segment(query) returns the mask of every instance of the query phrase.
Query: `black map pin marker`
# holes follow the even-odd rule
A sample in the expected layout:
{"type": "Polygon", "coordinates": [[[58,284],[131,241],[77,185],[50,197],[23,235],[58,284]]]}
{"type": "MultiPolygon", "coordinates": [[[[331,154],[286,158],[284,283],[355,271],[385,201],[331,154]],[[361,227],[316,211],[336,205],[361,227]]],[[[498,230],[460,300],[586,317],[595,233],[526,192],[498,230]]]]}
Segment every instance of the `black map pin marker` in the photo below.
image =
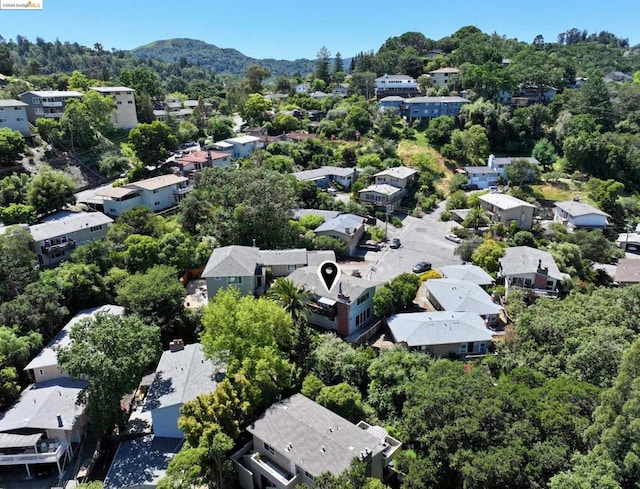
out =
{"type": "Polygon", "coordinates": [[[331,291],[334,285],[338,282],[341,272],[339,266],[334,262],[330,261],[326,261],[319,265],[318,272],[319,276],[321,280],[328,292],[332,292],[331,291]]]}

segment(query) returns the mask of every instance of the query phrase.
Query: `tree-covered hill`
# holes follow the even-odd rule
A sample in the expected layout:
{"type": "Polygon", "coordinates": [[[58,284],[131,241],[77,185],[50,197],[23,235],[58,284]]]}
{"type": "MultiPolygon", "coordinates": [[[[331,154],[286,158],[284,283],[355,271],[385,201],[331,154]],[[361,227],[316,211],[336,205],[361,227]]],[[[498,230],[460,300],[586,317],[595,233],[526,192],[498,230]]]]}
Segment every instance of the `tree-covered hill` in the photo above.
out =
{"type": "Polygon", "coordinates": [[[290,76],[296,73],[305,74],[315,71],[315,61],[306,59],[299,59],[294,61],[270,59],[257,59],[249,57],[235,49],[227,48],[221,48],[203,41],[183,38],[176,38],[167,40],[159,40],[131,50],[130,53],[144,59],[156,59],[183,64],[186,62],[210,68],[217,73],[244,75],[248,67],[255,64],[269,68],[271,74],[276,76],[283,75],[290,76]]]}

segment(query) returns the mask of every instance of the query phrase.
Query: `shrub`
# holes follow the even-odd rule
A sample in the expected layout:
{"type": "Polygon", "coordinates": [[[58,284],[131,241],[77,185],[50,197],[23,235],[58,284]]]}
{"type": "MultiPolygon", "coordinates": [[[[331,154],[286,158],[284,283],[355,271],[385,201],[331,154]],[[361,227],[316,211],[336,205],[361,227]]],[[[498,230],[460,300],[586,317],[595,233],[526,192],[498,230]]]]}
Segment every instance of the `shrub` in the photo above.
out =
{"type": "Polygon", "coordinates": [[[444,210],[440,215],[440,221],[446,222],[450,221],[452,217],[450,211],[446,210],[444,210]]]}
{"type": "Polygon", "coordinates": [[[419,276],[420,282],[423,282],[427,280],[434,279],[438,279],[442,278],[442,276],[438,271],[434,270],[430,270],[428,271],[423,273],[419,276]]]}
{"type": "Polygon", "coordinates": [[[390,220],[390,222],[393,226],[397,228],[401,228],[403,225],[402,221],[396,216],[392,216],[390,220]]]}

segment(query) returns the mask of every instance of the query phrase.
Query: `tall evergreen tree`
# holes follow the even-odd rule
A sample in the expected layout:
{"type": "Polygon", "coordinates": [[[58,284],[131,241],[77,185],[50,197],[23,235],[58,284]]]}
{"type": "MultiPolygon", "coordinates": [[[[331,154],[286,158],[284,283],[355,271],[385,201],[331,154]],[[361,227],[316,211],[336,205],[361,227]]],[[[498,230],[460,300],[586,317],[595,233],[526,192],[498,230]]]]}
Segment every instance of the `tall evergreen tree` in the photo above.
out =
{"type": "Polygon", "coordinates": [[[316,69],[315,75],[317,79],[320,79],[328,83],[330,80],[329,65],[329,61],[331,54],[329,50],[324,46],[322,46],[317,54],[316,69]]]}
{"type": "Polygon", "coordinates": [[[340,72],[344,72],[344,63],[340,52],[337,52],[334,59],[334,73],[340,72]]]}

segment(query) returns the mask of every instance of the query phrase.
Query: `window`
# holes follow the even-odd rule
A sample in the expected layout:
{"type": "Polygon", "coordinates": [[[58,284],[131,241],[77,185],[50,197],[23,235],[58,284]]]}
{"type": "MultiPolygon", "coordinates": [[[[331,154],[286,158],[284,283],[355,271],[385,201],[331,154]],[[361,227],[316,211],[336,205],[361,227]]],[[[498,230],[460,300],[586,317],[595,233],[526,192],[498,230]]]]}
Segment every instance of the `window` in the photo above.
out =
{"type": "Polygon", "coordinates": [[[219,276],[215,276],[214,279],[216,281],[220,281],[221,279],[221,277],[219,276]]]}
{"type": "Polygon", "coordinates": [[[90,232],[95,232],[100,230],[104,227],[101,225],[97,225],[99,226],[93,226],[90,228],[90,232]]]}
{"type": "Polygon", "coordinates": [[[154,206],[158,206],[160,205],[160,201],[155,201],[154,204],[154,206]]]}
{"type": "Polygon", "coordinates": [[[275,455],[275,449],[271,446],[265,442],[264,443],[264,447],[266,451],[267,451],[273,455],[275,455]]]}
{"type": "Polygon", "coordinates": [[[357,305],[359,305],[368,300],[369,296],[369,292],[367,292],[367,293],[360,297],[357,301],[357,305]]]}
{"type": "Polygon", "coordinates": [[[44,110],[41,108],[35,108],[34,113],[35,111],[35,115],[44,115],[44,110]]]}
{"type": "Polygon", "coordinates": [[[130,100],[129,99],[128,104],[132,104],[134,102],[130,100]]]}
{"type": "Polygon", "coordinates": [[[160,191],[158,189],[154,189],[153,192],[155,194],[156,194],[160,191]]]}
{"type": "Polygon", "coordinates": [[[122,103],[122,101],[117,101],[117,105],[121,105],[122,103]]]}
{"type": "Polygon", "coordinates": [[[32,97],[32,104],[40,104],[41,102],[41,98],[39,97],[32,97]]]}
{"type": "Polygon", "coordinates": [[[305,478],[310,479],[308,480],[314,481],[314,479],[312,475],[306,471],[304,471],[304,474],[305,478]]]}
{"type": "Polygon", "coordinates": [[[40,376],[43,376],[43,370],[41,369],[39,370],[40,376]]]}
{"type": "Polygon", "coordinates": [[[17,123],[18,122],[20,122],[24,121],[24,118],[16,118],[17,123]]]}
{"type": "Polygon", "coordinates": [[[7,119],[0,119],[0,123],[6,123],[7,121],[7,119]]]}
{"type": "Polygon", "coordinates": [[[227,279],[227,283],[230,284],[242,284],[242,277],[238,277],[228,277],[227,279]]]}

